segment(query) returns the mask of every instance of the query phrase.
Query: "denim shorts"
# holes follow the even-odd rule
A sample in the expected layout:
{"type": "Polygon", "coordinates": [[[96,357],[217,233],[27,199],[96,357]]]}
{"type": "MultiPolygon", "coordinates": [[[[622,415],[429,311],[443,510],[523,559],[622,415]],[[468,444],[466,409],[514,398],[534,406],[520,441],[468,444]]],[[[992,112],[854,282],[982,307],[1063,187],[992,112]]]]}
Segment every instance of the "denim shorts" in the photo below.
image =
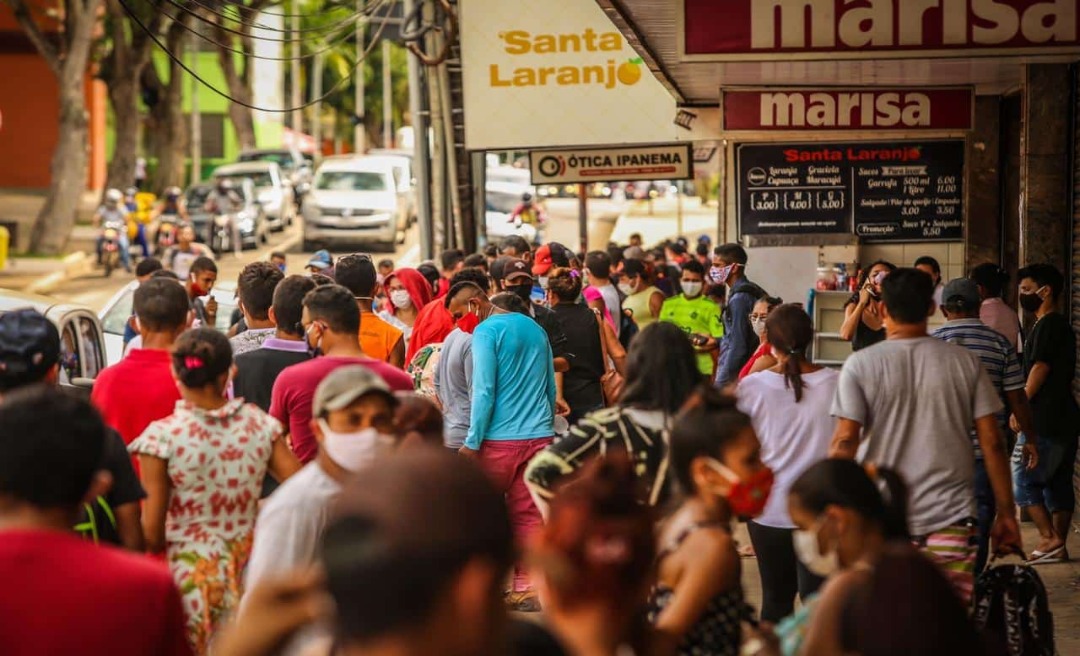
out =
{"type": "Polygon", "coordinates": [[[1075,499],[1072,481],[1077,452],[1077,437],[1063,439],[1039,436],[1037,441],[1038,457],[1038,466],[1032,471],[1026,470],[1022,458],[1022,447],[1026,442],[1026,437],[1020,433],[1011,460],[1016,504],[1022,507],[1038,505],[1044,505],[1051,513],[1056,512],[1073,511],[1075,504],[1075,499]]]}

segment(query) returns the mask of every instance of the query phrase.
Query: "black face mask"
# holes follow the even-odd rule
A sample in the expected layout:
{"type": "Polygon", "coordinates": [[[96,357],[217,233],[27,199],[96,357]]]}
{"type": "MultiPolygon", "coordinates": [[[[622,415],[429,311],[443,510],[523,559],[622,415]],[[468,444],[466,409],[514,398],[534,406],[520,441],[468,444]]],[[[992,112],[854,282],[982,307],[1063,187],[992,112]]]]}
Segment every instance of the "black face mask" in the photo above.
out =
{"type": "Polygon", "coordinates": [[[528,304],[531,300],[532,285],[528,284],[520,284],[518,285],[509,285],[505,286],[505,291],[516,295],[528,304]]]}
{"type": "Polygon", "coordinates": [[[1043,300],[1037,293],[1020,293],[1018,296],[1018,300],[1021,307],[1027,312],[1034,313],[1042,306],[1043,300]]]}

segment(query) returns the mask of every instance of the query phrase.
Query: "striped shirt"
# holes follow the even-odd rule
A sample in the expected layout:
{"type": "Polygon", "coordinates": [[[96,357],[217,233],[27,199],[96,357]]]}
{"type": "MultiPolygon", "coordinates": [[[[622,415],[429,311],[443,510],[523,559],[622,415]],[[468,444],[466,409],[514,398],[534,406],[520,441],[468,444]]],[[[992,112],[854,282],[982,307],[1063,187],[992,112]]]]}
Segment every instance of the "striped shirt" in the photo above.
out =
{"type": "MultiPolygon", "coordinates": [[[[979,357],[993,385],[1007,408],[998,413],[997,418],[1004,434],[1007,430],[1008,407],[1005,398],[1006,392],[1024,389],[1026,382],[1015,347],[1002,335],[977,318],[950,320],[932,334],[935,337],[966,348],[979,357]]],[[[976,458],[982,459],[983,455],[973,430],[972,435],[976,458]]]]}

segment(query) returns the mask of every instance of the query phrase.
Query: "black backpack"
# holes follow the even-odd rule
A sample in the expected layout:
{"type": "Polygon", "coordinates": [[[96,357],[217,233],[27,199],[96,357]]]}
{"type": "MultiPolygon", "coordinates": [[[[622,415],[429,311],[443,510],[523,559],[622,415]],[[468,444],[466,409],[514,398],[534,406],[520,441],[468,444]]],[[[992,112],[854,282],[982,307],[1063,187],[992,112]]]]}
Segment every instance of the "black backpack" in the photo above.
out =
{"type": "Polygon", "coordinates": [[[1034,567],[1019,565],[1001,565],[990,569],[980,575],[975,584],[973,607],[973,619],[978,630],[993,644],[1000,646],[1008,656],[1055,656],[1053,619],[1044,585],[1034,567]]]}

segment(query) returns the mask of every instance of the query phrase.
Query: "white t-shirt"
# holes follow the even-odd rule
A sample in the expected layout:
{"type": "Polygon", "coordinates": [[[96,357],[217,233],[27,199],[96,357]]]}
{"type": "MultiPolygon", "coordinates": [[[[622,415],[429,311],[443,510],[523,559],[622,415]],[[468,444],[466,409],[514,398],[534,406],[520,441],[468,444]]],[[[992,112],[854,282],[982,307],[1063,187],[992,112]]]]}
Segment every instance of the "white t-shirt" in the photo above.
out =
{"type": "Polygon", "coordinates": [[[857,352],[845,360],[831,414],[861,423],[863,440],[859,450],[859,462],[872,462],[899,472],[909,487],[909,518],[912,535],[924,536],[974,515],[974,454],[970,434],[975,419],[994,415],[1004,406],[979,358],[969,349],[928,336],[908,339],[889,339],[857,352]]]}
{"type": "Polygon", "coordinates": [[[829,412],[835,395],[839,374],[829,368],[801,376],[805,385],[801,401],[796,403],[793,390],[785,386],[784,376],[770,371],[763,371],[748,376],[741,381],[737,389],[739,408],[751,417],[760,442],[762,459],[774,472],[775,479],[764,513],[753,521],[761,525],[778,528],[795,528],[788,512],[788,492],[791,486],[810,466],[827,457],[836,422],[829,412]]]}
{"type": "Polygon", "coordinates": [[[317,462],[311,462],[282,484],[263,504],[258,517],[251,556],[247,567],[245,587],[250,590],[262,577],[314,563],[331,504],[341,493],[341,485],[327,474],[317,462]]]}

